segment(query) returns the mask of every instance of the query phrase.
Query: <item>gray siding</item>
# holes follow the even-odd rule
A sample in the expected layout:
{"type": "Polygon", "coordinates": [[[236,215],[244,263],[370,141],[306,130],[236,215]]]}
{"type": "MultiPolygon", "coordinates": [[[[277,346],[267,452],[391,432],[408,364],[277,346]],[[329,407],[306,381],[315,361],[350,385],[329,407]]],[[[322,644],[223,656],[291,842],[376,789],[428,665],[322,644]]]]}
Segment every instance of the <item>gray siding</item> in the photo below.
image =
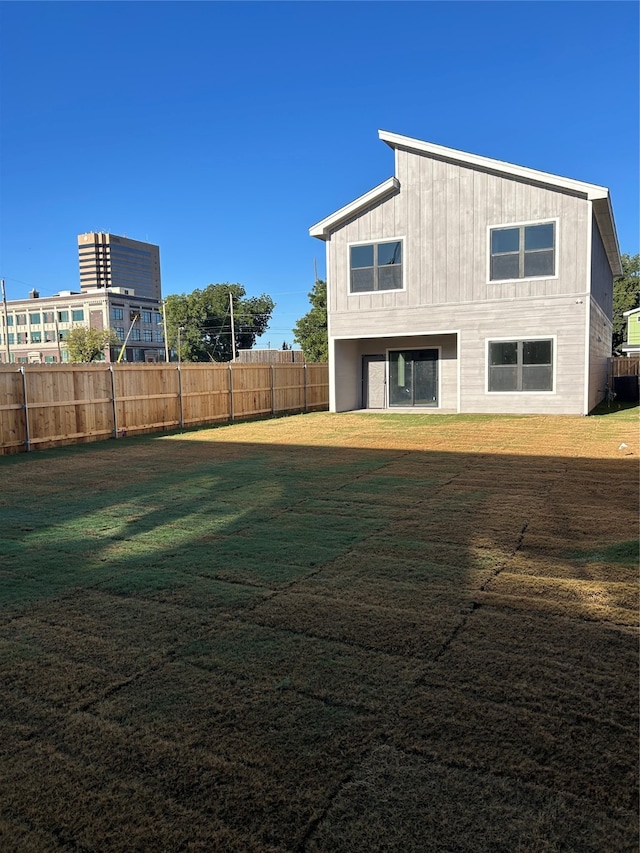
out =
{"type": "Polygon", "coordinates": [[[612,322],[604,313],[595,300],[591,300],[590,311],[589,366],[588,405],[588,412],[606,397],[604,391],[608,380],[609,362],[612,352],[612,322]]]}
{"type": "Polygon", "coordinates": [[[613,276],[600,234],[597,224],[594,217],[592,224],[591,286],[591,295],[607,317],[612,320],[613,314],[613,276]]]}

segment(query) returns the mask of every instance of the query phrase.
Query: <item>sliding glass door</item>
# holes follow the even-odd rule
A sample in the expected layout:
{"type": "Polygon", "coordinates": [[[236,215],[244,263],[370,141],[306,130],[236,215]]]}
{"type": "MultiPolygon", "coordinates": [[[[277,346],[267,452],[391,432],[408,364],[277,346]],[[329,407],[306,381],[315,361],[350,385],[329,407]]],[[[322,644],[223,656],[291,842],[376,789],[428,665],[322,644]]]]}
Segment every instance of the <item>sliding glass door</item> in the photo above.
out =
{"type": "Polygon", "coordinates": [[[438,349],[425,349],[424,350],[394,351],[389,353],[389,406],[438,407],[438,349]]]}

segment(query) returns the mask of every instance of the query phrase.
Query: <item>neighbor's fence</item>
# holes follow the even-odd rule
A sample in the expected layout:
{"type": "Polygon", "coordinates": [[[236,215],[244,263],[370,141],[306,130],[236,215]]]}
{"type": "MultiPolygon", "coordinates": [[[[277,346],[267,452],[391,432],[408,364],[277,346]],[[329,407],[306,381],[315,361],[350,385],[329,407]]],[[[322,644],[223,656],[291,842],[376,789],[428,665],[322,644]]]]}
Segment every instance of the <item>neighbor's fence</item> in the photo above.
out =
{"type": "Polygon", "coordinates": [[[640,401],[640,357],[636,356],[620,357],[610,359],[610,364],[609,387],[619,402],[636,402],[640,401]]]}
{"type": "Polygon", "coordinates": [[[640,356],[632,356],[628,357],[610,358],[610,375],[612,379],[619,376],[636,376],[640,375],[640,356]]]}
{"type": "Polygon", "coordinates": [[[159,364],[36,365],[0,366],[0,455],[59,445],[99,440],[115,437],[272,415],[322,410],[328,408],[328,369],[326,364],[159,364]]]}

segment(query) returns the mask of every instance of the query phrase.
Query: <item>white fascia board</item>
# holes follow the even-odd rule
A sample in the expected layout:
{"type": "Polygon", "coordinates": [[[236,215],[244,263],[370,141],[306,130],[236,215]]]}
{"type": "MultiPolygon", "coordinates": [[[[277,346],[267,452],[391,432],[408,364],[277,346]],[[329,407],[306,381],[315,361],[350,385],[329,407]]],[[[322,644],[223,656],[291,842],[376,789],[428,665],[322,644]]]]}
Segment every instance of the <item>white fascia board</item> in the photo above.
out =
{"type": "Polygon", "coordinates": [[[638,308],[631,309],[627,311],[623,312],[623,316],[629,316],[634,314],[640,312],[640,307],[636,307],[638,308]]]}
{"type": "Polygon", "coordinates": [[[391,177],[371,190],[322,220],[309,229],[310,236],[326,240],[331,230],[341,222],[352,217],[370,205],[396,193],[400,188],[400,183],[396,177],[391,177]]]}
{"type": "Polygon", "coordinates": [[[379,138],[394,149],[399,147],[427,154],[437,158],[493,172],[575,192],[585,196],[589,200],[608,197],[609,193],[608,188],[595,185],[486,157],[469,153],[381,130],[378,130],[379,138]]]}

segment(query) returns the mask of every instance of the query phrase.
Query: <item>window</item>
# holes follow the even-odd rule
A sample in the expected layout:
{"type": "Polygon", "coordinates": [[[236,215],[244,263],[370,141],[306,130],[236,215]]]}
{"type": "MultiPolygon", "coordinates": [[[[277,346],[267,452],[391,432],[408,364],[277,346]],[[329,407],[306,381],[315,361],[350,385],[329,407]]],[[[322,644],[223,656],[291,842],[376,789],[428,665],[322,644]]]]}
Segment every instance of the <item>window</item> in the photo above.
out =
{"type": "Polygon", "coordinates": [[[49,343],[51,342],[55,342],[55,331],[53,330],[45,330],[45,342],[49,343]]]}
{"type": "Polygon", "coordinates": [[[84,321],[84,311],[81,309],[75,309],[77,310],[72,310],[71,315],[72,313],[72,321],[84,321]]]}
{"type": "Polygon", "coordinates": [[[113,307],[112,310],[112,318],[115,320],[122,320],[123,318],[123,308],[113,307]]]}
{"type": "Polygon", "coordinates": [[[39,331],[32,331],[31,334],[31,343],[41,343],[42,341],[42,333],[39,331]]]}
{"type": "Polygon", "coordinates": [[[8,315],[6,318],[6,325],[9,326],[13,326],[14,324],[14,319],[13,315],[8,315]]]}
{"type": "Polygon", "coordinates": [[[18,332],[17,335],[17,344],[24,344],[28,343],[28,337],[26,332],[18,332]]]}
{"type": "Polygon", "coordinates": [[[423,350],[389,352],[389,406],[429,406],[436,407],[438,403],[438,349],[426,349],[423,350]]]}
{"type": "Polygon", "coordinates": [[[131,340],[134,341],[140,341],[141,339],[141,330],[137,327],[133,327],[131,331],[131,340]]]}
{"type": "Polygon", "coordinates": [[[163,337],[163,332],[159,330],[155,332],[155,340],[158,342],[163,342],[164,338],[163,337]]]}
{"type": "Polygon", "coordinates": [[[553,340],[498,341],[489,342],[489,357],[488,388],[489,392],[535,392],[553,390],[553,340]]]}
{"type": "Polygon", "coordinates": [[[63,310],[58,312],[58,321],[61,322],[69,322],[69,313],[67,310],[63,310]]]}
{"type": "Polygon", "coordinates": [[[45,324],[54,323],[54,312],[48,311],[43,313],[43,321],[45,324]]]}
{"type": "Polygon", "coordinates": [[[39,325],[41,321],[41,317],[40,313],[30,313],[29,316],[29,320],[30,324],[35,325],[39,325]]]}
{"type": "Polygon", "coordinates": [[[402,245],[401,241],[365,245],[352,246],[350,250],[350,293],[357,293],[398,289],[402,289],[402,245]]]}
{"type": "Polygon", "coordinates": [[[145,323],[151,323],[152,321],[152,316],[151,311],[142,311],[142,322],[145,323]]]}
{"type": "Polygon", "coordinates": [[[555,276],[555,222],[541,224],[527,225],[492,229],[490,236],[491,246],[490,281],[555,276]]]}
{"type": "Polygon", "coordinates": [[[163,323],[162,316],[160,313],[156,312],[154,314],[154,318],[153,322],[157,325],[161,325],[163,323]]]}
{"type": "Polygon", "coordinates": [[[45,358],[45,363],[54,363],[56,362],[56,358],[55,357],[50,355],[46,355],[45,358]]]}
{"type": "Polygon", "coordinates": [[[19,325],[26,325],[27,321],[26,316],[26,314],[17,314],[16,317],[16,324],[19,325]]]}
{"type": "Polygon", "coordinates": [[[14,337],[15,339],[14,333],[10,332],[12,333],[8,333],[7,337],[8,339],[8,343],[9,345],[13,345],[15,342],[14,337]]]}
{"type": "Polygon", "coordinates": [[[117,336],[118,340],[120,340],[124,341],[125,339],[125,335],[124,328],[122,327],[115,327],[116,338],[117,336]]]}
{"type": "Polygon", "coordinates": [[[152,342],[153,338],[153,334],[152,330],[148,330],[146,328],[143,332],[143,340],[146,342],[152,342]]]}
{"type": "Polygon", "coordinates": [[[65,330],[60,330],[59,333],[59,341],[63,341],[67,339],[69,334],[69,330],[67,329],[65,330]]]}

